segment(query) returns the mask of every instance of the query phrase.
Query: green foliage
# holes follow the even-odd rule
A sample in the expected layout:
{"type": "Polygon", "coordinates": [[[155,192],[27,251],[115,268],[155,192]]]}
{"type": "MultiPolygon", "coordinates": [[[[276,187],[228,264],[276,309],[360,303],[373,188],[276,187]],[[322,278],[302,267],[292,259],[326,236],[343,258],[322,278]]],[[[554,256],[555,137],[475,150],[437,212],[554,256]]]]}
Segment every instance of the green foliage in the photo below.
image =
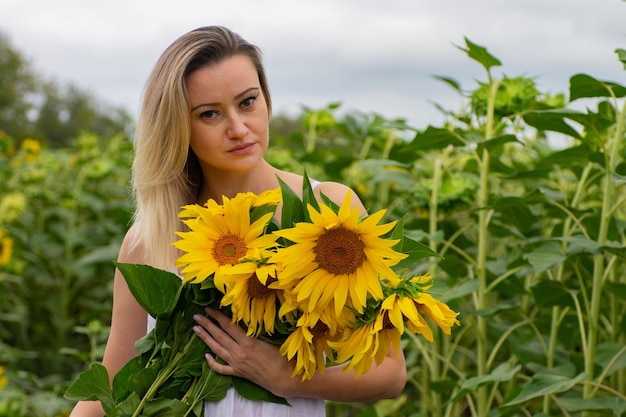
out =
{"type": "MultiPolygon", "coordinates": [[[[71,400],[97,400],[101,402],[107,416],[112,417],[147,415],[163,415],[167,413],[178,413],[173,415],[200,415],[202,402],[206,399],[219,400],[225,396],[233,378],[212,372],[203,358],[209,348],[189,330],[193,325],[193,314],[202,314],[203,307],[197,304],[191,295],[195,293],[193,288],[183,285],[179,277],[172,273],[144,265],[117,263],[132,293],[145,310],[157,319],[156,327],[135,345],[142,355],[128,362],[115,376],[112,388],[109,384],[109,376],[105,367],[97,362],[81,374],[65,393],[65,397],[71,400]],[[168,335],[163,338],[156,335],[168,335]]],[[[242,389],[245,394],[247,389],[253,389],[246,386],[242,389]]]]}
{"type": "MultiPolygon", "coordinates": [[[[403,341],[408,367],[408,382],[402,397],[368,404],[328,404],[330,417],[359,416],[562,416],[623,415],[626,408],[626,269],[625,265],[626,185],[626,86],[584,74],[572,74],[568,92],[554,95],[542,92],[532,78],[493,73],[503,64],[488,50],[467,40],[462,50],[486,74],[469,90],[447,76],[436,77],[464,97],[464,106],[456,111],[441,109],[447,121],[418,131],[402,120],[388,120],[374,113],[343,112],[336,102],[320,109],[304,109],[296,127],[291,120],[275,118],[268,160],[280,168],[307,173],[314,179],[340,181],[354,188],[370,211],[386,208],[388,219],[401,219],[407,235],[443,256],[427,266],[434,279],[433,291],[462,315],[451,335],[436,334],[434,345],[408,335],[403,341]],[[586,111],[576,110],[570,103],[584,100],[586,111]]],[[[0,140],[0,179],[9,186],[0,190],[0,225],[14,241],[10,263],[0,273],[1,365],[6,365],[10,383],[0,394],[0,410],[11,408],[13,415],[45,415],[22,411],[24,394],[55,392],[73,378],[66,375],[91,362],[89,353],[58,356],[62,346],[89,352],[101,339],[104,325],[85,333],[89,322],[107,323],[113,258],[129,216],[125,187],[128,180],[127,147],[74,145],[70,150],[44,151],[29,163],[35,152],[24,145],[15,151],[15,143],[6,136],[0,140]],[[18,368],[30,371],[30,377],[19,375],[18,368]]],[[[618,65],[626,63],[624,49],[617,49],[618,65]]]]}
{"type": "MultiPolygon", "coordinates": [[[[92,361],[101,359],[110,321],[113,266],[124,233],[130,222],[131,210],[128,189],[130,171],[131,145],[124,136],[115,136],[105,140],[91,134],[82,134],[71,147],[60,150],[42,149],[38,141],[26,140],[16,149],[12,138],[5,135],[0,136],[0,182],[4,185],[0,191],[0,229],[11,242],[8,263],[0,266],[0,364],[5,366],[10,377],[9,387],[18,386],[31,398],[40,388],[35,380],[57,376],[46,383],[49,388],[61,393],[76,372],[92,361]]],[[[33,401],[28,401],[28,415],[33,415],[33,401]]]]}

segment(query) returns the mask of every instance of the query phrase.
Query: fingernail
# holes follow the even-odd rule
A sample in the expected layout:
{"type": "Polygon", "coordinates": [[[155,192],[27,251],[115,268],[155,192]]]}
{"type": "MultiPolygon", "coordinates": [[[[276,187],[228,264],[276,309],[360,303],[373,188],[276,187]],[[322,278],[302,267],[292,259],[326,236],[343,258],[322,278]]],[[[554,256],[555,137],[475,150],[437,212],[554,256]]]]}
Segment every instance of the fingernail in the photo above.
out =
{"type": "Polygon", "coordinates": [[[200,321],[202,318],[203,317],[198,314],[194,314],[193,317],[193,318],[196,322],[200,322],[200,321]]]}
{"type": "Polygon", "coordinates": [[[211,314],[213,311],[213,309],[209,307],[205,307],[205,312],[206,310],[207,314],[211,314]]]}
{"type": "Polygon", "coordinates": [[[191,329],[193,329],[194,333],[199,334],[200,334],[201,329],[200,328],[199,326],[195,326],[191,329]]]}

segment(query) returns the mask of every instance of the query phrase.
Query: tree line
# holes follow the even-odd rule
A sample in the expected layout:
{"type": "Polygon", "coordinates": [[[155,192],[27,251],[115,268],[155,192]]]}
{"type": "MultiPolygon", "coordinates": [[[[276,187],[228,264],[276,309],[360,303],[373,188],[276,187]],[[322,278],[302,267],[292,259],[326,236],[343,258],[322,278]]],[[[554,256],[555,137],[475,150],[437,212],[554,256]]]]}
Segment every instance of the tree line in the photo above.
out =
{"type": "Polygon", "coordinates": [[[72,83],[63,84],[45,77],[34,69],[31,62],[13,46],[8,36],[0,31],[0,131],[20,142],[27,138],[35,138],[42,143],[53,148],[65,147],[82,133],[86,131],[95,133],[102,137],[108,137],[121,132],[130,132],[133,121],[131,116],[123,107],[108,105],[72,83]]]}

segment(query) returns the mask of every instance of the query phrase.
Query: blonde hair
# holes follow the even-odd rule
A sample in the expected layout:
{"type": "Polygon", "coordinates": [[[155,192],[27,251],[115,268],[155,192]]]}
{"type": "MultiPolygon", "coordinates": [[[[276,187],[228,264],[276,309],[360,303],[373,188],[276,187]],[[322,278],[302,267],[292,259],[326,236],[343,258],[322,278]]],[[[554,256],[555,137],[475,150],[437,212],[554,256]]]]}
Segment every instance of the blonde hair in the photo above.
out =
{"type": "Polygon", "coordinates": [[[190,113],[186,80],[191,73],[201,68],[212,65],[239,54],[248,55],[257,71],[261,89],[271,112],[271,100],[259,49],[228,29],[216,25],[194,30],[180,37],[165,50],[158,60],[144,88],[142,105],[139,115],[135,135],[132,183],[136,209],[134,219],[138,229],[133,235],[133,247],[141,247],[147,262],[156,267],[172,270],[178,253],[171,243],[176,239],[175,232],[183,227],[177,216],[182,205],[196,203],[198,191],[202,184],[202,174],[196,157],[190,148],[190,113]]]}

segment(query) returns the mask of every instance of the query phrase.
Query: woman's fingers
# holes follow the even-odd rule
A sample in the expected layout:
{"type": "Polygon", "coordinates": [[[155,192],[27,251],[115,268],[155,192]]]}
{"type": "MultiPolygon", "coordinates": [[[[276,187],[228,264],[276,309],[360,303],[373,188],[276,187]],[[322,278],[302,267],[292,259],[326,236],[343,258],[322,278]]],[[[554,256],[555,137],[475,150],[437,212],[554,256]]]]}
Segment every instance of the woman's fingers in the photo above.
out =
{"type": "Polygon", "coordinates": [[[227,316],[216,310],[207,310],[209,317],[193,316],[198,325],[194,327],[194,332],[204,341],[214,354],[205,357],[210,368],[217,373],[242,377],[258,384],[272,391],[272,387],[279,387],[286,381],[291,382],[291,375],[293,371],[292,365],[284,356],[280,355],[278,347],[246,335],[245,330],[230,320],[227,316]],[[220,359],[226,363],[218,362],[216,358],[220,359]]]}
{"type": "Polygon", "coordinates": [[[230,336],[234,340],[239,343],[246,339],[246,335],[245,330],[235,323],[232,323],[231,319],[220,311],[215,309],[205,308],[208,315],[219,323],[219,328],[230,336]]]}
{"type": "Polygon", "coordinates": [[[198,325],[193,328],[194,332],[210,347],[212,351],[221,356],[238,343],[226,332],[218,325],[212,322],[209,318],[199,315],[194,315],[194,319],[198,325]]]}

